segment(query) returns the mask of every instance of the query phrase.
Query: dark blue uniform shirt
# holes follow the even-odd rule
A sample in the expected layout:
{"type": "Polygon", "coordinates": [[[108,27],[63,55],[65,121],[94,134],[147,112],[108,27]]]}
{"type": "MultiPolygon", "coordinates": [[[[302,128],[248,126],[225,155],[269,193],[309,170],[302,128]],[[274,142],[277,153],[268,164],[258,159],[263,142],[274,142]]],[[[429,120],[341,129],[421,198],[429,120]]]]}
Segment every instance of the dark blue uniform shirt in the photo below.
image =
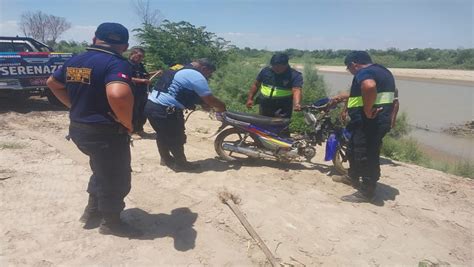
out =
{"type": "Polygon", "coordinates": [[[280,74],[276,74],[270,67],[265,67],[260,72],[257,77],[257,81],[269,85],[279,87],[286,88],[290,90],[295,87],[299,87],[302,88],[303,84],[303,78],[301,73],[290,67],[285,72],[280,74]]]}
{"type": "MultiPolygon", "coordinates": [[[[135,64],[129,60],[128,62],[130,63],[132,72],[132,77],[134,78],[138,78],[143,79],[148,78],[149,75],[144,66],[142,63],[135,64]]],[[[147,92],[147,85],[143,83],[133,84],[133,91],[134,95],[141,94],[146,94],[147,92]]]]}
{"type": "MultiPolygon", "coordinates": [[[[392,74],[389,70],[382,66],[378,64],[373,64],[369,66],[358,71],[354,76],[351,87],[350,96],[361,96],[361,85],[364,80],[371,79],[376,82],[377,89],[377,93],[388,92],[395,92],[395,87],[396,87],[394,78],[392,74]]],[[[378,123],[391,123],[391,115],[393,108],[393,104],[384,104],[386,105],[381,105],[383,109],[378,115],[376,119],[378,123]]],[[[356,109],[349,109],[348,112],[352,122],[357,122],[365,118],[365,115],[362,108],[356,109]]]]}
{"type": "Polygon", "coordinates": [[[54,79],[64,84],[72,104],[70,112],[70,120],[74,122],[107,124],[116,123],[114,119],[109,114],[113,112],[107,100],[106,91],[106,85],[115,82],[122,82],[130,85],[132,72],[131,66],[127,60],[115,52],[106,48],[98,46],[87,48],[87,52],[75,56],[64,63],[64,65],[53,74],[54,79]]]}

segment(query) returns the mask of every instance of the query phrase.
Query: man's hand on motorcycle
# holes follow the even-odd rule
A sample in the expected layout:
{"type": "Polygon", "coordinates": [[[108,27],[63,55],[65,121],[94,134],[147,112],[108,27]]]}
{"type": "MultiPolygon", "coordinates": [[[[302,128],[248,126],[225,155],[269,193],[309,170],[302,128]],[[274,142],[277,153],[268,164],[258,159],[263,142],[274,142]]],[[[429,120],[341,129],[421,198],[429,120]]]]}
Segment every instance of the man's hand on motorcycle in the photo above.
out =
{"type": "Polygon", "coordinates": [[[340,114],[340,119],[343,121],[341,122],[346,122],[347,120],[348,114],[347,109],[344,109],[340,114]]]}
{"type": "Polygon", "coordinates": [[[295,104],[293,107],[293,110],[296,111],[301,111],[301,107],[302,109],[301,104],[297,103],[299,104],[295,104]]]}
{"type": "Polygon", "coordinates": [[[342,100],[337,97],[337,96],[335,97],[330,99],[329,104],[328,102],[328,107],[332,108],[333,107],[337,106],[341,101],[342,100]]]}
{"type": "Polygon", "coordinates": [[[248,101],[247,99],[246,106],[246,107],[250,109],[251,108],[252,108],[254,103],[253,99],[249,99],[248,101]]]}

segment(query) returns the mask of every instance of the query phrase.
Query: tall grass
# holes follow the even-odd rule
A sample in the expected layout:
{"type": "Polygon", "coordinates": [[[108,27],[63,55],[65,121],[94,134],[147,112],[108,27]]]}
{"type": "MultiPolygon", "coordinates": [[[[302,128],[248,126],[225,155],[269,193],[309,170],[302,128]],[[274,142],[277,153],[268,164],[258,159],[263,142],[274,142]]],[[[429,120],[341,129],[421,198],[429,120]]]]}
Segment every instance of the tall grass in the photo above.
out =
{"type": "Polygon", "coordinates": [[[466,160],[461,160],[454,163],[436,160],[427,160],[429,161],[421,162],[419,165],[429,168],[439,170],[448,173],[469,178],[474,179],[474,165],[473,163],[466,160]]]}
{"type": "Polygon", "coordinates": [[[255,106],[252,110],[248,110],[245,106],[246,101],[249,89],[255,80],[261,68],[260,66],[261,62],[247,62],[238,57],[234,57],[225,65],[219,68],[214,74],[210,82],[210,86],[217,97],[226,103],[228,109],[233,111],[258,112],[258,110],[255,106]]]}
{"type": "Polygon", "coordinates": [[[400,138],[398,139],[388,135],[383,139],[383,144],[381,150],[381,154],[392,159],[405,162],[414,163],[418,164],[424,161],[426,158],[420,150],[416,140],[409,138],[400,138]]]}
{"type": "Polygon", "coordinates": [[[456,175],[470,178],[474,178],[474,164],[466,160],[462,160],[454,163],[434,159],[422,151],[422,150],[415,139],[405,137],[409,133],[408,116],[403,112],[397,119],[396,126],[384,138],[381,150],[381,154],[389,158],[400,161],[411,163],[425,167],[438,170],[456,175]]]}

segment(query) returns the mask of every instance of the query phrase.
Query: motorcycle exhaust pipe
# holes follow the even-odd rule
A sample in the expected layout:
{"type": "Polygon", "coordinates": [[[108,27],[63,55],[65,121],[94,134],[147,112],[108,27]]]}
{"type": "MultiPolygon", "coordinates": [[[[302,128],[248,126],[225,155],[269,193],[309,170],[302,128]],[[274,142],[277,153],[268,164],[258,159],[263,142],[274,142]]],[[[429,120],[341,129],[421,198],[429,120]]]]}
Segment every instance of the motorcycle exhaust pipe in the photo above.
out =
{"type": "Polygon", "coordinates": [[[241,147],[240,147],[226,143],[222,145],[222,148],[225,150],[243,154],[249,156],[249,157],[258,158],[270,159],[274,160],[276,158],[275,157],[252,149],[241,147]]]}

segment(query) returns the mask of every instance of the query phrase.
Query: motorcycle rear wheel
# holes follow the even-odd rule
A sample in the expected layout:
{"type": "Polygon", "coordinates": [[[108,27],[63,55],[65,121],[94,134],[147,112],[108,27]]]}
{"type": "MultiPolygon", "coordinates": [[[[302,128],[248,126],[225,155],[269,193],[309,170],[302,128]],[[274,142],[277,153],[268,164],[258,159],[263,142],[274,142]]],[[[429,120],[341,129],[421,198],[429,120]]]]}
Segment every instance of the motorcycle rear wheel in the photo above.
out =
{"type": "Polygon", "coordinates": [[[216,138],[214,144],[215,150],[220,158],[226,161],[242,161],[250,158],[250,156],[236,152],[229,151],[223,149],[223,144],[227,143],[233,145],[238,145],[242,147],[249,148],[255,148],[255,149],[259,147],[258,143],[252,135],[250,135],[245,138],[245,132],[237,128],[229,128],[221,132],[216,138]]]}

